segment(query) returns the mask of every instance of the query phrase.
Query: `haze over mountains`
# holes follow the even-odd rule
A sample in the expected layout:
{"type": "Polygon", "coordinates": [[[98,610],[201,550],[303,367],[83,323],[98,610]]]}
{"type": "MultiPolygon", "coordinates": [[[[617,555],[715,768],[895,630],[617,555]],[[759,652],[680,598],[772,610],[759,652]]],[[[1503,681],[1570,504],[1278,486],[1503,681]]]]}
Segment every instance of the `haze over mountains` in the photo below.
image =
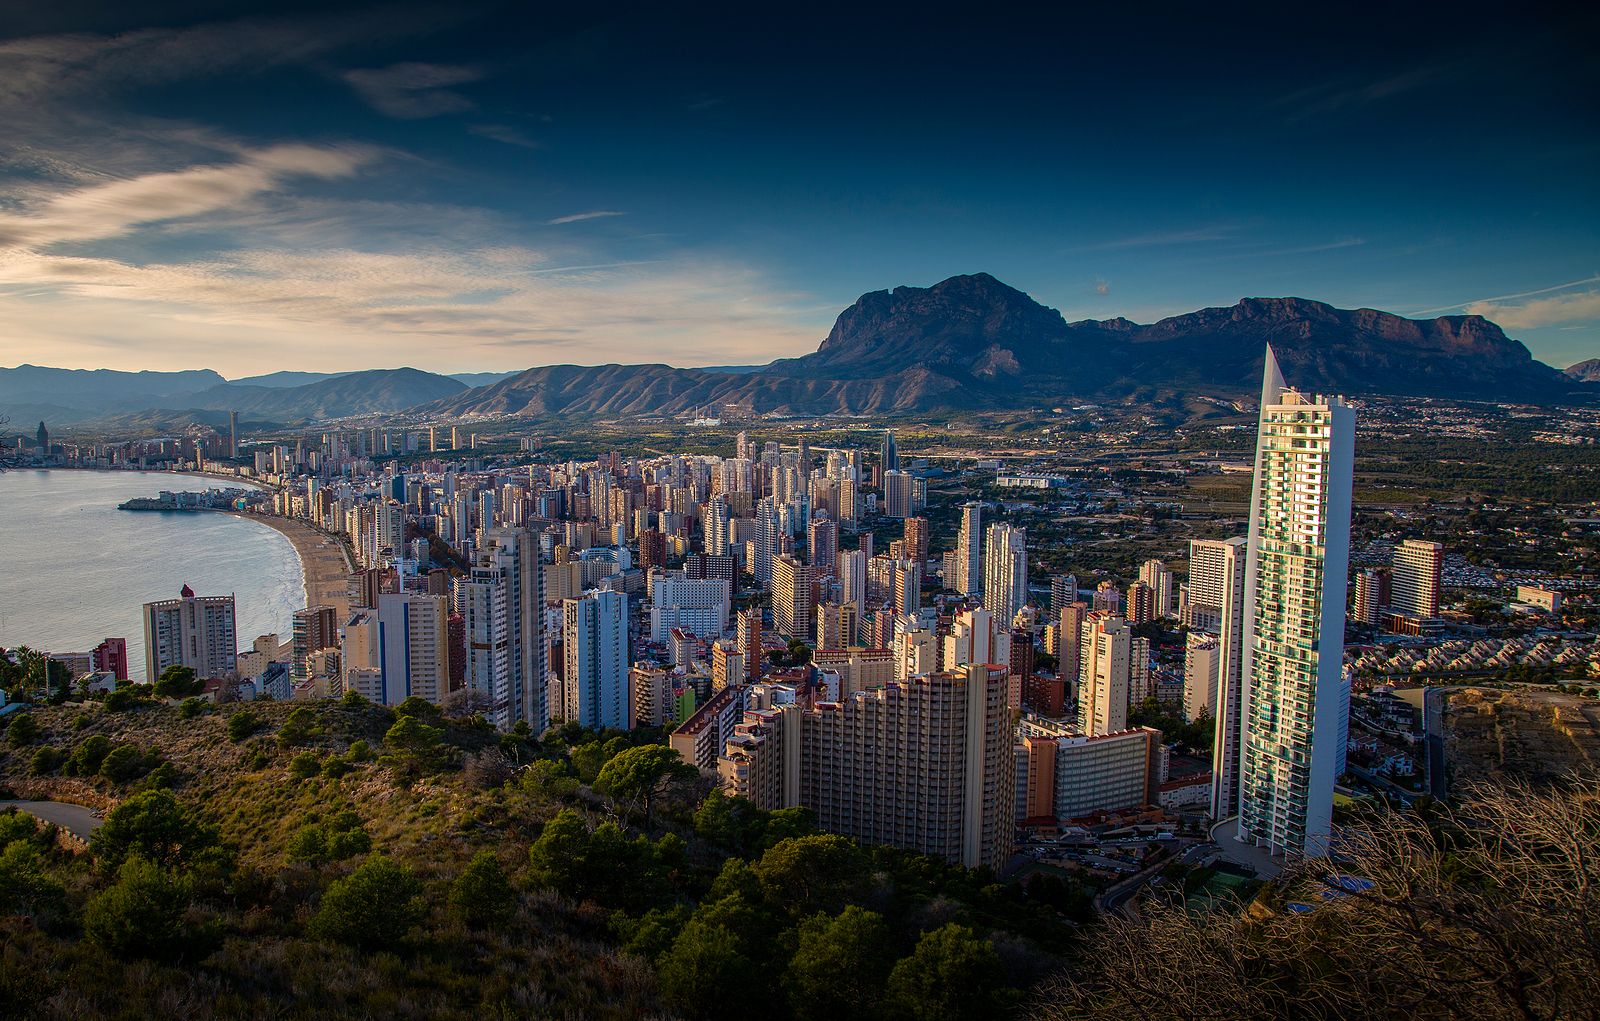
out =
{"type": "Polygon", "coordinates": [[[207,422],[232,409],[253,421],[288,423],[397,412],[439,417],[581,414],[680,414],[737,407],[749,413],[878,414],[1023,408],[1075,399],[1098,400],[1177,393],[1225,397],[1250,396],[1258,385],[1263,347],[1271,342],[1285,371],[1309,390],[1534,403],[1584,402],[1599,394],[1594,367],[1587,362],[1564,373],[1540,362],[1486,318],[1469,315],[1415,321],[1372,309],[1345,310],[1302,298],[1253,298],[1141,325],[1122,319],[1073,321],[983,273],[953,277],[935,285],[869,292],[843,312],[816,353],[763,365],[690,370],[663,365],[541,366],[518,373],[466,373],[448,377],[407,368],[332,374],[284,371],[229,382],[210,370],[163,373],[48,369],[26,365],[0,371],[0,411],[15,423],[43,419],[64,425],[114,418],[127,422],[188,412],[207,422]]]}

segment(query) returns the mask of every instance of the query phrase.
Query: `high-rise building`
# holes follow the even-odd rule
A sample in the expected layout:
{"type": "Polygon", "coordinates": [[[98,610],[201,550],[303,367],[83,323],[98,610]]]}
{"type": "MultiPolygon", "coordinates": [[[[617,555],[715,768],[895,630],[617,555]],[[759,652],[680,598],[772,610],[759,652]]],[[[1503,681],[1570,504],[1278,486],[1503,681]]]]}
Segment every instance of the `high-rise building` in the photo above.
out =
{"type": "Polygon", "coordinates": [[[292,619],[292,656],[290,666],[290,677],[293,684],[298,685],[307,680],[309,657],[321,649],[338,647],[336,609],[330,606],[313,606],[294,612],[292,619]]]}
{"type": "Polygon", "coordinates": [[[763,497],[757,505],[755,517],[754,555],[750,566],[751,572],[761,584],[770,586],[772,582],[773,562],[783,551],[784,542],[779,511],[776,502],[770,497],[763,497]]]}
{"type": "Polygon", "coordinates": [[[810,567],[792,556],[782,555],[774,558],[771,592],[774,631],[787,638],[807,638],[812,632],[812,576],[810,567]]]}
{"type": "Polygon", "coordinates": [[[1154,617],[1168,617],[1173,612],[1174,580],[1172,573],[1161,560],[1154,559],[1145,561],[1141,567],[1139,579],[1152,589],[1154,617]]]}
{"type": "Polygon", "coordinates": [[[721,556],[729,554],[732,545],[730,511],[726,500],[719,496],[713,498],[706,506],[703,524],[705,552],[709,555],[721,556]]]}
{"type": "Polygon", "coordinates": [[[965,595],[981,595],[983,584],[983,537],[981,529],[981,502],[968,502],[962,506],[960,527],[958,533],[955,554],[956,577],[947,580],[947,586],[965,595]]]}
{"type": "Polygon", "coordinates": [[[747,609],[739,614],[737,620],[737,642],[739,651],[743,654],[746,678],[753,681],[761,676],[763,659],[762,630],[762,612],[758,605],[747,609]]]}
{"type": "Polygon", "coordinates": [[[1081,638],[1078,707],[1078,727],[1084,734],[1101,735],[1126,730],[1130,702],[1136,696],[1141,698],[1148,684],[1149,658],[1148,640],[1134,635],[1127,621],[1119,617],[1091,614],[1084,624],[1081,638]]]}
{"type": "Polygon", "coordinates": [[[745,657],[736,644],[721,640],[712,643],[712,690],[718,691],[731,685],[736,686],[746,683],[745,657]]]}
{"type": "Polygon", "coordinates": [[[816,649],[844,649],[855,645],[858,626],[856,607],[850,604],[823,603],[816,608],[816,649]]]}
{"type": "Polygon", "coordinates": [[[237,459],[239,455],[239,412],[235,410],[229,412],[229,459],[237,459]]]}
{"type": "Polygon", "coordinates": [[[839,551],[839,523],[825,513],[812,518],[808,527],[807,551],[810,563],[818,575],[832,574],[836,569],[839,551]]]}
{"type": "Polygon", "coordinates": [[[1015,768],[1005,668],[976,666],[964,671],[911,677],[810,709],[791,704],[747,711],[726,741],[716,766],[726,788],[765,809],[803,806],[811,811],[819,829],[865,842],[906,848],[970,867],[997,867],[1009,859],[1013,848],[1015,768]]]}
{"type": "Polygon", "coordinates": [[[730,607],[730,584],[724,579],[691,579],[683,571],[657,573],[653,583],[651,598],[650,637],[653,642],[667,642],[669,633],[676,627],[704,638],[716,638],[726,629],[730,607]]]}
{"type": "Polygon", "coordinates": [[[448,621],[450,610],[448,597],[414,593],[384,593],[379,596],[376,610],[378,666],[380,677],[380,693],[376,700],[392,706],[413,695],[439,705],[450,689],[450,673],[448,621]]]}
{"type": "Polygon", "coordinates": [[[1156,803],[1161,779],[1161,732],[1146,727],[1102,735],[1079,734],[1062,722],[1025,718],[1017,728],[1018,741],[1015,747],[1017,779],[1016,814],[1019,821],[1026,819],[1067,821],[1100,812],[1127,810],[1156,803]]]}
{"type": "Polygon", "coordinates": [[[597,730],[604,728],[628,729],[629,721],[627,596],[619,592],[598,589],[563,604],[563,669],[564,720],[597,730]]]}
{"type": "Polygon", "coordinates": [[[647,575],[652,569],[664,567],[666,563],[666,536],[655,528],[647,528],[637,531],[640,557],[639,556],[639,568],[647,575]]]}
{"type": "Polygon", "coordinates": [[[1076,686],[1080,680],[1081,658],[1081,641],[1084,623],[1089,613],[1089,605],[1083,602],[1073,602],[1058,609],[1057,642],[1058,674],[1067,686],[1076,686]]]}
{"type": "Polygon", "coordinates": [[[1247,636],[1243,646],[1238,838],[1280,855],[1327,853],[1337,754],[1349,546],[1355,426],[1353,410],[1338,397],[1306,396],[1287,386],[1269,346],[1266,356],[1249,524],[1245,594],[1247,636]]]}
{"type": "Polygon", "coordinates": [[[1184,700],[1185,718],[1191,723],[1203,717],[1216,720],[1219,671],[1221,659],[1221,643],[1217,637],[1201,632],[1189,632],[1186,642],[1184,673],[1184,700]]]}
{"type": "Polygon", "coordinates": [[[485,546],[468,576],[456,580],[456,611],[462,615],[466,647],[465,684],[479,691],[493,703],[488,718],[502,729],[508,729],[519,720],[526,720],[536,734],[548,725],[551,709],[547,697],[548,655],[543,622],[543,579],[531,534],[521,529],[492,529],[485,534],[485,546]]]}
{"type": "Polygon", "coordinates": [[[921,606],[920,599],[922,568],[920,563],[907,559],[900,559],[892,562],[890,578],[893,605],[896,613],[903,614],[915,613],[921,606]]]}
{"type": "Polygon", "coordinates": [[[1398,544],[1394,554],[1391,584],[1390,607],[1394,612],[1423,620],[1438,618],[1439,609],[1444,551],[1441,543],[1407,539],[1398,544]]]}
{"type": "Polygon", "coordinates": [[[1235,537],[1224,540],[1191,540],[1187,598],[1182,619],[1192,630],[1215,635],[1218,640],[1214,705],[1210,706],[1217,725],[1213,751],[1213,780],[1211,812],[1214,818],[1226,818],[1237,813],[1239,749],[1243,704],[1242,669],[1246,622],[1245,599],[1246,537],[1235,537]]]}
{"type": "Polygon", "coordinates": [[[1130,624],[1136,626],[1153,621],[1157,617],[1155,591],[1149,584],[1141,580],[1132,583],[1127,590],[1126,603],[1126,617],[1130,624]]]}
{"type": "Polygon", "coordinates": [[[1051,581],[1051,610],[1053,614],[1059,615],[1064,608],[1079,602],[1078,585],[1078,579],[1074,574],[1055,575],[1051,581]]]}
{"type": "Polygon", "coordinates": [[[110,672],[119,680],[126,680],[130,678],[126,639],[119,637],[107,637],[90,652],[92,670],[110,672]]]}
{"type": "Polygon", "coordinates": [[[927,561],[930,551],[930,542],[929,523],[926,517],[914,516],[905,518],[903,538],[905,559],[912,561],[920,567],[927,561]]]}
{"type": "Polygon", "coordinates": [[[1355,622],[1368,626],[1374,626],[1381,622],[1382,611],[1391,603],[1391,572],[1382,567],[1365,569],[1357,572],[1351,617],[1355,622]]]}
{"type": "Polygon", "coordinates": [[[628,728],[664,726],[673,716],[673,707],[671,697],[671,674],[668,669],[651,662],[640,662],[630,668],[628,681],[630,705],[628,728]]]}
{"type": "Polygon", "coordinates": [[[900,462],[893,431],[887,429],[880,448],[880,459],[882,472],[886,472],[899,469],[900,462]]]}
{"type": "Polygon", "coordinates": [[[1009,647],[1010,628],[1004,623],[998,622],[996,616],[985,608],[962,612],[953,621],[950,634],[944,636],[942,643],[941,668],[946,671],[954,671],[971,665],[1008,664],[1010,656],[1009,647]]]}
{"type": "Polygon", "coordinates": [[[915,515],[915,489],[913,477],[908,473],[897,470],[889,470],[884,473],[884,512],[887,517],[901,519],[915,515]]]}
{"type": "Polygon", "coordinates": [[[840,578],[840,602],[856,606],[859,615],[866,608],[866,600],[868,567],[866,554],[860,549],[845,551],[840,554],[839,574],[840,578]]]}
{"type": "Polygon", "coordinates": [[[235,601],[233,595],[198,597],[186,583],[178,599],[152,602],[143,605],[146,658],[146,681],[153,682],[170,666],[189,666],[200,679],[225,678],[235,673],[238,652],[235,619],[235,601]]]}
{"type": "Polygon", "coordinates": [[[1027,570],[1026,531],[1003,522],[989,525],[985,545],[984,566],[983,607],[993,613],[1003,626],[1009,626],[1016,613],[1027,603],[1027,570]]]}

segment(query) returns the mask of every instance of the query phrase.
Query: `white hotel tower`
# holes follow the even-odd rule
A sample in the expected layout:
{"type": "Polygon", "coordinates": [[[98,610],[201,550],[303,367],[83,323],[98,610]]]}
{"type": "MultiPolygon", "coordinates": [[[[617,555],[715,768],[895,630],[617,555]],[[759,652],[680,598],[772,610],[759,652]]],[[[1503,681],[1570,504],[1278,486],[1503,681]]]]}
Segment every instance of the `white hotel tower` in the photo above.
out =
{"type": "Polygon", "coordinates": [[[1324,854],[1329,843],[1333,787],[1336,778],[1354,452],[1354,411],[1338,397],[1304,395],[1286,385],[1271,348],[1267,348],[1247,546],[1244,602],[1246,626],[1241,659],[1241,708],[1237,749],[1222,748],[1220,754],[1238,754],[1238,838],[1280,855],[1324,854]]]}

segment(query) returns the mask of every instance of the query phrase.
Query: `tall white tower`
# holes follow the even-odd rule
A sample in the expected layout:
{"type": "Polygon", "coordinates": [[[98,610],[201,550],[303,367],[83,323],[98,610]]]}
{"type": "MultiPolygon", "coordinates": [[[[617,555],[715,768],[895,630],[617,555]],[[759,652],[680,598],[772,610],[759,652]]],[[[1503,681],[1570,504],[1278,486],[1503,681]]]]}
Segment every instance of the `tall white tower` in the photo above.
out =
{"type": "Polygon", "coordinates": [[[1354,453],[1354,411],[1338,397],[1304,395],[1286,385],[1269,346],[1266,357],[1248,538],[1245,593],[1248,632],[1243,647],[1238,837],[1279,855],[1326,854],[1330,835],[1333,787],[1336,776],[1354,453]]]}
{"type": "Polygon", "coordinates": [[[984,580],[982,604],[1004,626],[1008,626],[1017,612],[1027,601],[1027,572],[1026,531],[1003,522],[991,524],[987,532],[984,562],[984,580]]]}

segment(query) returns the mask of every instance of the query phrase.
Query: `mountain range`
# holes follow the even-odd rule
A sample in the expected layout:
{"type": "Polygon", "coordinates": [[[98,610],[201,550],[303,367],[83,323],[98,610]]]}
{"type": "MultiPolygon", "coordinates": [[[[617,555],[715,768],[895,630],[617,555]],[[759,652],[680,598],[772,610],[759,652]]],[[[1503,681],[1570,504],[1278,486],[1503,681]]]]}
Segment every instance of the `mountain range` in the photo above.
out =
{"type": "Polygon", "coordinates": [[[1373,309],[1345,310],[1302,298],[1247,298],[1228,308],[1208,308],[1143,326],[1122,318],[1073,322],[987,274],[954,277],[928,288],[906,287],[868,293],[843,312],[816,353],[778,360],[752,371],[678,369],[664,365],[545,366],[440,401],[420,411],[445,417],[564,414],[678,414],[736,408],[745,412],[879,414],[1040,406],[1071,399],[1104,399],[1173,392],[1240,398],[1258,392],[1264,347],[1271,343],[1287,376],[1305,390],[1553,404],[1600,394],[1598,389],[1533,359],[1527,348],[1475,314],[1416,321],[1373,309]]]}
{"type": "Polygon", "coordinates": [[[211,422],[233,409],[254,422],[290,423],[389,413],[438,418],[564,415],[676,415],[704,412],[872,415],[1037,407],[1070,400],[1167,399],[1176,394],[1234,398],[1258,392],[1263,348],[1270,342],[1287,377],[1307,391],[1401,395],[1544,404],[1587,402],[1600,395],[1600,359],[1561,371],[1538,361],[1493,323],[1475,314],[1414,320],[1371,309],[1346,310],[1303,298],[1246,298],[1231,307],[1209,308],[1143,325],[1122,319],[1072,321],[985,273],[952,277],[935,285],[869,292],[843,311],[815,353],[761,365],[690,369],[662,365],[540,366],[517,373],[461,373],[448,377],[405,367],[336,374],[283,371],[231,381],[210,370],[139,372],[52,369],[29,365],[0,369],[0,413],[14,421],[164,423],[191,418],[211,422]]]}

